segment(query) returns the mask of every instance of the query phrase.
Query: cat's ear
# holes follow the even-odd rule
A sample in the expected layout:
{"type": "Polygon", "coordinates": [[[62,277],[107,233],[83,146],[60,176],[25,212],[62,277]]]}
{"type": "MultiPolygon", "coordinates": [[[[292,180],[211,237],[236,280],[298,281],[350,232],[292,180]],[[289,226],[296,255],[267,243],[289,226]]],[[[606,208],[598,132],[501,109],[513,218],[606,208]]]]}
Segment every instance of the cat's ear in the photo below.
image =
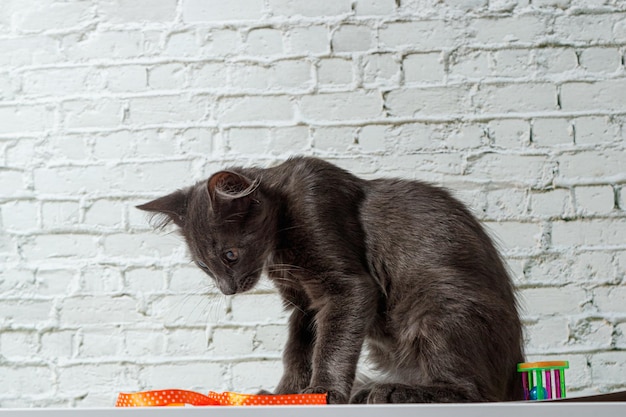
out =
{"type": "Polygon", "coordinates": [[[257,180],[252,180],[240,174],[230,171],[220,171],[211,176],[208,181],[207,186],[208,191],[214,210],[224,210],[231,213],[236,212],[245,212],[251,203],[258,202],[254,196],[256,190],[259,184],[257,180]]]}
{"type": "Polygon", "coordinates": [[[177,191],[144,204],[136,206],[136,208],[153,213],[156,215],[161,215],[160,221],[157,223],[157,227],[164,227],[171,222],[173,222],[180,227],[184,227],[187,210],[187,206],[188,192],[183,190],[177,190],[177,191]]]}

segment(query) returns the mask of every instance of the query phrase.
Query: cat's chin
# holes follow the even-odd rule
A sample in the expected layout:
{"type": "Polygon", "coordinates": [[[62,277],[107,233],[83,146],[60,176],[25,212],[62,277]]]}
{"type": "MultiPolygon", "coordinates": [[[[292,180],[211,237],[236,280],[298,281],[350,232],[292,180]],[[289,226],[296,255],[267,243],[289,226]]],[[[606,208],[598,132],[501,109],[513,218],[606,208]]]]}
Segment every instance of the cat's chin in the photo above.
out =
{"type": "Polygon", "coordinates": [[[249,275],[239,282],[238,287],[236,292],[241,293],[246,292],[252,289],[257,283],[259,281],[260,275],[249,275]]]}
{"type": "Polygon", "coordinates": [[[243,293],[248,291],[252,289],[260,279],[260,275],[250,275],[245,277],[236,284],[229,282],[218,284],[218,287],[223,294],[228,296],[243,293]]]}

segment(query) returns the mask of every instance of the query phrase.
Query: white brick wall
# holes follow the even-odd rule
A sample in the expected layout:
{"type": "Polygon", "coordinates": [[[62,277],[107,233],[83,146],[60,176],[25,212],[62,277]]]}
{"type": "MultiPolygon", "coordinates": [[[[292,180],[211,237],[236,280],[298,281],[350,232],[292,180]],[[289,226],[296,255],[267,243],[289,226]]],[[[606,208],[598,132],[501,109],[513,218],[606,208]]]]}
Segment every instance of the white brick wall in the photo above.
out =
{"type": "Polygon", "coordinates": [[[270,284],[264,281],[253,293],[225,299],[188,260],[181,239],[170,233],[155,233],[134,205],[200,179],[229,163],[271,165],[291,154],[318,155],[366,177],[394,175],[429,180],[447,186],[470,205],[500,242],[522,296],[529,358],[565,358],[572,362],[568,377],[571,394],[626,389],[626,147],[626,2],[615,0],[401,0],[66,0],[3,0],[0,15],[0,407],[55,406],[111,406],[118,391],[169,387],[249,391],[271,387],[278,381],[286,317],[270,284]]]}

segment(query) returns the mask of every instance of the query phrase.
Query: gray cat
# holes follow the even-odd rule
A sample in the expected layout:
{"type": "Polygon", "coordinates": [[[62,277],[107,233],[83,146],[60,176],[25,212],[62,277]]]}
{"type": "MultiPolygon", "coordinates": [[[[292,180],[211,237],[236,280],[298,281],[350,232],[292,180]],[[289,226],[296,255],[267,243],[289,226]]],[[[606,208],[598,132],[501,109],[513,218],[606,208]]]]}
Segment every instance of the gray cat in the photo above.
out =
{"type": "Polygon", "coordinates": [[[239,294],[252,288],[265,270],[291,311],[288,340],[283,353],[284,373],[274,393],[328,393],[328,403],[386,403],[496,401],[522,399],[521,379],[516,375],[516,364],[523,361],[522,332],[512,282],[492,241],[466,207],[441,188],[416,181],[396,179],[363,180],[321,159],[297,157],[269,169],[235,167],[215,174],[207,180],[142,205],[140,209],[164,215],[163,224],[173,222],[179,226],[195,263],[213,278],[224,295],[239,294]],[[381,373],[381,379],[367,384],[355,384],[355,371],[365,341],[368,345],[369,359],[381,373]]]}

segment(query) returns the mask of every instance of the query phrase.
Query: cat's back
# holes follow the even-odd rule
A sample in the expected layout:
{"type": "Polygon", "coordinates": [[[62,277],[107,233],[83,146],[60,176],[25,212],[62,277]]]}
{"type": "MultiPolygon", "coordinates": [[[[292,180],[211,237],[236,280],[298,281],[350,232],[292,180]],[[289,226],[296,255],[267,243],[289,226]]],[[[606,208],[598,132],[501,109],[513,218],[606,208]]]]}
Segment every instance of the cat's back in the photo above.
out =
{"type": "Polygon", "coordinates": [[[506,293],[510,293],[508,274],[491,239],[475,217],[467,207],[443,188],[419,181],[392,179],[369,180],[365,199],[361,209],[361,220],[365,231],[366,243],[372,262],[385,264],[386,270],[397,275],[403,275],[411,270],[433,268],[446,268],[470,270],[477,276],[481,276],[485,284],[503,286],[506,293]]]}

